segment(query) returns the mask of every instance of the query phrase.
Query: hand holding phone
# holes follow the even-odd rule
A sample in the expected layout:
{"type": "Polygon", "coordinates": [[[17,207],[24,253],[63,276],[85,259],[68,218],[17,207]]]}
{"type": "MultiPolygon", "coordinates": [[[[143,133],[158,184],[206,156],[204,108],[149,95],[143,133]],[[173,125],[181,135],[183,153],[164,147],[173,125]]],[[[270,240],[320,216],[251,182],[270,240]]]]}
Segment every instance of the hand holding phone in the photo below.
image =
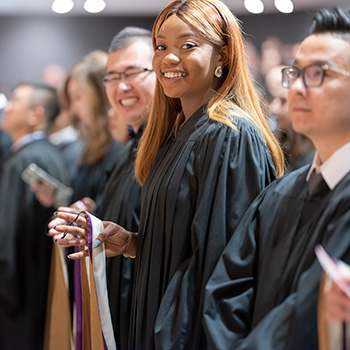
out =
{"type": "Polygon", "coordinates": [[[22,173],[22,178],[26,183],[30,185],[32,190],[36,195],[37,198],[43,205],[48,207],[51,206],[57,207],[62,206],[68,206],[70,202],[73,192],[72,188],[65,185],[34,163],[31,163],[22,173]]]}

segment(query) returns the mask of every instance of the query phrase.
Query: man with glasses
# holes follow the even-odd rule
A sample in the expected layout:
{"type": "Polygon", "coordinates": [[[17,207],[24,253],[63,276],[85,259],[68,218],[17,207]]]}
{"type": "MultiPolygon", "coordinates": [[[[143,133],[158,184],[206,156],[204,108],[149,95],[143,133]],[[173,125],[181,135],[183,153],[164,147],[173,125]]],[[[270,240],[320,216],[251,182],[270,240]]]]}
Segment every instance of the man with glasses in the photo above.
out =
{"type": "MultiPolygon", "coordinates": [[[[151,31],[137,27],[126,27],[113,38],[109,48],[106,74],[102,79],[106,89],[106,93],[111,107],[109,114],[110,121],[109,125],[114,139],[118,135],[125,124],[129,127],[129,138],[119,155],[118,160],[107,169],[109,178],[102,192],[100,200],[94,213],[97,217],[104,221],[106,227],[111,222],[116,222],[134,233],[138,231],[141,201],[141,187],[136,181],[134,174],[134,164],[138,142],[146,125],[155,87],[156,77],[152,68],[153,49],[151,31]]],[[[106,259],[108,298],[117,350],[128,349],[129,325],[131,310],[131,301],[133,284],[134,262],[129,256],[124,255],[106,259]]],[[[88,210],[85,204],[96,205],[89,199],[85,198],[72,205],[81,210],[88,210]]],[[[58,233],[54,226],[59,224],[56,218],[49,223],[49,234],[53,236],[58,233]]],[[[53,334],[58,334],[54,328],[53,334]]]]}
{"type": "MultiPolygon", "coordinates": [[[[109,113],[111,129],[118,127],[117,118],[129,126],[129,140],[123,149],[117,161],[110,170],[109,178],[106,184],[96,211],[96,216],[103,220],[107,226],[109,222],[116,222],[132,232],[138,232],[141,198],[141,189],[134,176],[134,164],[138,142],[141,136],[148,119],[152,99],[155,87],[156,77],[152,68],[153,49],[151,31],[136,27],[126,27],[115,36],[111,43],[108,51],[109,55],[106,70],[106,74],[103,78],[107,96],[113,110],[109,113]]],[[[133,259],[125,255],[107,259],[107,282],[109,303],[117,349],[128,349],[129,325],[131,310],[131,302],[133,283],[133,274],[134,266],[133,259]]],[[[49,225],[51,235],[58,234],[54,228],[57,223],[53,220],[49,225]]],[[[118,130],[112,130],[113,135],[118,130]]]]}
{"type": "Polygon", "coordinates": [[[148,119],[149,109],[155,86],[155,75],[152,68],[153,48],[151,38],[151,33],[140,28],[132,27],[127,27],[114,38],[109,49],[109,57],[107,67],[107,72],[103,80],[106,87],[106,92],[111,105],[126,123],[131,126],[132,131],[135,135],[141,132],[148,119]]]}
{"type": "Polygon", "coordinates": [[[265,84],[271,96],[271,100],[268,106],[268,113],[275,120],[276,124],[274,131],[277,138],[280,142],[285,156],[285,172],[290,172],[303,166],[311,163],[314,155],[314,149],[310,140],[303,135],[294,131],[292,127],[292,122],[289,113],[287,100],[288,90],[281,85],[281,69],[286,66],[279,65],[271,68],[265,75],[265,84]]]}
{"type": "Polygon", "coordinates": [[[323,245],[329,254],[350,263],[350,71],[350,14],[338,9],[332,11],[320,10],[314,17],[311,33],[302,43],[293,66],[282,69],[282,85],[288,89],[288,104],[294,130],[310,138],[317,150],[312,164],[299,169],[276,181],[260,194],[251,206],[233,235],[206,287],[206,302],[204,310],[204,318],[209,347],[214,349],[282,349],[318,349],[317,318],[317,304],[322,270],[315,256],[314,249],[319,244],[323,245]]]}
{"type": "MultiPolygon", "coordinates": [[[[129,132],[130,142],[126,145],[124,153],[114,169],[103,193],[100,206],[97,212],[97,216],[106,221],[115,222],[134,232],[138,231],[141,197],[141,186],[136,182],[133,171],[137,145],[148,119],[151,102],[155,88],[156,76],[152,69],[153,49],[151,35],[151,31],[142,28],[132,27],[126,27],[115,36],[109,48],[109,57],[107,65],[106,75],[103,80],[106,88],[107,97],[114,111],[123,122],[129,125],[129,132]]],[[[109,301],[117,348],[122,350],[127,349],[129,330],[129,325],[133,277],[134,260],[123,256],[107,258],[107,278],[109,301]]]]}

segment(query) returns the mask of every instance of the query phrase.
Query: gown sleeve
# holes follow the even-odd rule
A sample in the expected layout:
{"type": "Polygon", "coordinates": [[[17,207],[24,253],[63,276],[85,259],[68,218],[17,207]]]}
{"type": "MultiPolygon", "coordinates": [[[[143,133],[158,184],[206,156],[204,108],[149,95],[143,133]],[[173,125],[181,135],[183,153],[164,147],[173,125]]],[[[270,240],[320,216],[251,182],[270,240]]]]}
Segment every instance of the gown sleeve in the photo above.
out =
{"type": "Polygon", "coordinates": [[[321,274],[321,268],[316,261],[311,268],[303,273],[300,279],[297,290],[291,294],[281,303],[272,309],[248,334],[244,339],[239,340],[235,339],[233,349],[239,350],[243,350],[253,349],[257,350],[274,349],[288,350],[297,349],[318,349],[317,330],[317,306],[319,285],[321,274]]]}
{"type": "Polygon", "coordinates": [[[204,325],[207,341],[208,349],[234,349],[241,339],[247,335],[251,328],[252,321],[251,317],[254,300],[254,290],[255,286],[254,275],[254,266],[256,263],[256,239],[255,235],[256,229],[259,224],[258,213],[259,204],[265,197],[266,189],[256,199],[247,211],[220,258],[214,271],[206,286],[204,306],[203,313],[204,325]]]}
{"type": "Polygon", "coordinates": [[[216,264],[219,257],[240,220],[248,207],[261,190],[275,178],[275,172],[269,152],[259,132],[249,125],[245,124],[239,125],[234,132],[226,126],[215,124],[196,147],[193,164],[193,172],[197,179],[198,193],[191,228],[192,255],[177,269],[172,278],[162,299],[155,326],[155,338],[156,348],[162,349],[189,348],[202,348],[203,344],[202,310],[205,286],[216,264]]]}

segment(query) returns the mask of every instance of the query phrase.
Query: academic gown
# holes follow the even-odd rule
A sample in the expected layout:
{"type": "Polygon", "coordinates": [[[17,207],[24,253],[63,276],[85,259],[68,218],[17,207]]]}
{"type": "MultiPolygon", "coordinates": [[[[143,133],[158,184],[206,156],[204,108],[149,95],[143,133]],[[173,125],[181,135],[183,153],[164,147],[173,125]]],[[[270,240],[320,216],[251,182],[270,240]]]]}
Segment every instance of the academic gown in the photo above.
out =
{"type": "Polygon", "coordinates": [[[81,157],[83,149],[83,142],[80,138],[76,140],[64,143],[57,145],[57,146],[61,153],[66,166],[67,172],[69,176],[70,180],[74,179],[76,175],[78,170],[79,160],[81,157]]]}
{"type": "MultiPolygon", "coordinates": [[[[134,175],[134,170],[135,152],[134,141],[130,141],[124,148],[123,153],[115,167],[106,185],[101,198],[101,203],[97,215],[105,221],[109,221],[116,222],[127,230],[133,232],[137,232],[139,227],[139,223],[141,200],[141,187],[137,182],[134,175]]],[[[128,347],[129,326],[130,320],[132,291],[133,281],[134,259],[117,256],[111,258],[107,258],[106,267],[108,295],[113,326],[117,349],[124,350],[128,347]]]]}
{"type": "Polygon", "coordinates": [[[276,181],[260,194],[251,206],[233,235],[207,285],[204,313],[206,332],[210,349],[250,349],[259,350],[318,349],[317,326],[317,304],[321,272],[321,268],[315,257],[314,248],[320,242],[331,255],[350,263],[350,237],[349,233],[350,219],[350,173],[330,192],[325,182],[313,196],[308,195],[306,177],[310,166],[306,166],[276,181]]]}
{"type": "Polygon", "coordinates": [[[72,199],[72,203],[85,197],[88,197],[98,202],[108,179],[108,172],[105,170],[112,168],[117,161],[120,155],[121,150],[124,146],[120,143],[115,141],[111,145],[106,154],[97,162],[93,164],[83,164],[79,166],[75,177],[72,182],[72,186],[74,190],[74,193],[72,199]]]}
{"type": "Polygon", "coordinates": [[[249,205],[260,191],[275,178],[275,171],[269,151],[260,133],[252,123],[242,118],[235,118],[236,131],[221,123],[210,120],[201,107],[167,143],[158,153],[153,166],[142,190],[141,216],[140,220],[135,271],[136,277],[133,297],[132,324],[129,347],[133,349],[196,349],[201,347],[202,335],[201,319],[204,287],[216,263],[230,236],[249,205]]]}
{"type": "Polygon", "coordinates": [[[0,129],[0,171],[3,164],[7,158],[10,153],[10,151],[12,143],[11,138],[7,133],[0,129]]]}
{"type": "Polygon", "coordinates": [[[61,156],[57,149],[46,140],[37,140],[24,146],[12,154],[4,165],[0,185],[0,349],[4,350],[9,349],[13,350],[42,349],[43,341],[49,271],[52,243],[52,239],[45,235],[46,224],[55,209],[45,208],[38,202],[27,184],[21,179],[21,174],[26,167],[33,162],[62,182],[66,182],[65,170],[61,156]]]}

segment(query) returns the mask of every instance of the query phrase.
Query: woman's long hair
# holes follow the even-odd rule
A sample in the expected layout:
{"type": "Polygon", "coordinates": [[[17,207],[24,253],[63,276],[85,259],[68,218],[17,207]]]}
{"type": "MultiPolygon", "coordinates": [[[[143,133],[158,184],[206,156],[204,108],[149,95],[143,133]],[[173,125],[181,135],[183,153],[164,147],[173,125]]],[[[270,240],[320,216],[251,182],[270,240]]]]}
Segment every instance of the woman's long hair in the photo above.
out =
{"type": "MultiPolygon", "coordinates": [[[[270,151],[278,177],[284,173],[284,160],[282,150],[268,125],[260,104],[260,100],[256,92],[248,69],[240,23],[227,7],[220,0],[175,0],[168,5],[158,16],[155,22],[152,34],[154,48],[156,38],[164,21],[172,15],[176,15],[217,48],[218,52],[222,47],[227,46],[228,55],[226,64],[223,68],[220,87],[208,103],[207,110],[210,119],[221,122],[235,129],[232,116],[245,118],[251,120],[259,129],[263,136],[270,151]]],[[[158,151],[166,142],[174,128],[178,114],[181,110],[181,104],[180,99],[167,97],[164,93],[159,81],[157,81],[153,102],[147,127],[140,143],[135,166],[135,174],[138,181],[143,184],[153,164],[158,151]]]]}
{"type": "Polygon", "coordinates": [[[90,96],[92,108],[91,114],[93,117],[89,127],[80,122],[73,114],[72,116],[73,124],[80,132],[84,145],[84,149],[81,161],[84,164],[94,164],[104,157],[113,141],[108,122],[108,114],[109,104],[102,81],[106,69],[108,57],[107,53],[98,50],[92,52],[85,56],[74,65],[69,72],[63,85],[62,98],[69,107],[70,101],[68,91],[68,86],[71,79],[76,79],[86,94],[90,96]]]}

